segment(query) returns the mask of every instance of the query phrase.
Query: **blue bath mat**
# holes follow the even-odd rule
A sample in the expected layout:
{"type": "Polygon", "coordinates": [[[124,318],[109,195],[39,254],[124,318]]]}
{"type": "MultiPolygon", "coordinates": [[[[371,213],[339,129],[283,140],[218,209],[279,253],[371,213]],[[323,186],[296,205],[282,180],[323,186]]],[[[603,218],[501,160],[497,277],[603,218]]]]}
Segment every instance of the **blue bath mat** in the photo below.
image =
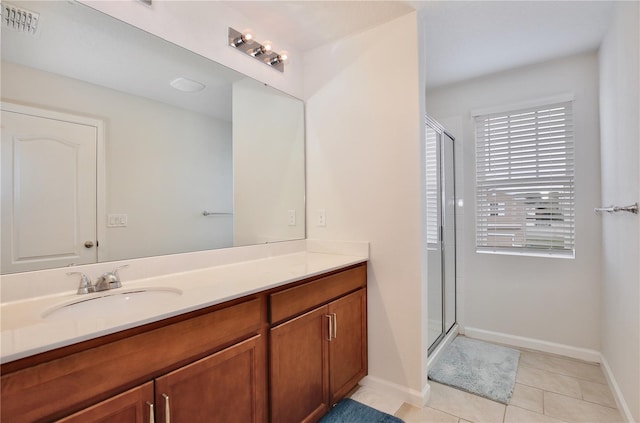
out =
{"type": "Polygon", "coordinates": [[[321,419],[319,423],[405,423],[401,419],[379,411],[354,400],[348,398],[342,400],[326,415],[321,419]]]}
{"type": "Polygon", "coordinates": [[[429,379],[505,404],[509,404],[514,388],[520,352],[516,350],[464,337],[458,337],[443,350],[439,359],[428,372],[429,379]]]}

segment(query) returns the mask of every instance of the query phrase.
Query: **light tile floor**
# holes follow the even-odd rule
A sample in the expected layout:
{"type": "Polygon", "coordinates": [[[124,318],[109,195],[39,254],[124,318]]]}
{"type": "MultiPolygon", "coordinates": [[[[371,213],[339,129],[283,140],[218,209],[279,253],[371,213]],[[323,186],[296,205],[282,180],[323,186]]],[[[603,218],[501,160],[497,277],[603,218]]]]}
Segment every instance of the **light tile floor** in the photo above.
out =
{"type": "Polygon", "coordinates": [[[616,423],[625,421],[618,410],[603,373],[599,365],[565,357],[525,349],[521,351],[514,393],[508,406],[445,385],[430,381],[431,397],[428,406],[422,409],[393,399],[383,398],[369,388],[362,387],[353,394],[352,398],[385,412],[396,416],[408,423],[470,423],[616,423]]]}

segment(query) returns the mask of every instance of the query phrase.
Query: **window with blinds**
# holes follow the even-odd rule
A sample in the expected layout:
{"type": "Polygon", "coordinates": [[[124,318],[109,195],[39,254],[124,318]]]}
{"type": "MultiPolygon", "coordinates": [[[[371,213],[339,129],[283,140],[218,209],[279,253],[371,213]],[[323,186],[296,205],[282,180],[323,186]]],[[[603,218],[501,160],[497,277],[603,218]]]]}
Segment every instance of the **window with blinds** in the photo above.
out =
{"type": "Polygon", "coordinates": [[[439,226],[440,219],[439,214],[440,209],[438,185],[438,160],[439,154],[437,146],[438,144],[438,133],[433,129],[426,125],[425,161],[426,185],[426,227],[427,249],[438,248],[440,239],[439,226]]]}
{"type": "Polygon", "coordinates": [[[562,256],[574,257],[575,222],[574,203],[574,141],[572,101],[500,113],[487,114],[476,117],[476,246],[478,252],[489,252],[562,256]]]}

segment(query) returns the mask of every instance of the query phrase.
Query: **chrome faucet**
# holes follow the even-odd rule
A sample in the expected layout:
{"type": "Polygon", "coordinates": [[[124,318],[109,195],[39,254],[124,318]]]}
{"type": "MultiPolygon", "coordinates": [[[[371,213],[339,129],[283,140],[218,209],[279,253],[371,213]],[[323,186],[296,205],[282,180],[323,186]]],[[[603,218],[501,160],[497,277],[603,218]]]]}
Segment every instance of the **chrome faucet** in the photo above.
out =
{"type": "Polygon", "coordinates": [[[81,281],[77,291],[77,294],[86,294],[90,293],[95,292],[95,289],[89,277],[85,274],[81,272],[68,272],[67,275],[72,275],[77,274],[81,276],[81,281]]]}
{"type": "Polygon", "coordinates": [[[119,269],[125,268],[129,266],[128,264],[117,267],[113,272],[106,272],[96,279],[95,284],[91,282],[91,279],[85,274],[81,272],[68,272],[67,275],[72,275],[77,274],[81,275],[81,280],[76,294],[86,294],[94,292],[98,292],[123,287],[118,273],[119,269]]]}
{"type": "Polygon", "coordinates": [[[97,279],[94,286],[96,292],[112,289],[123,287],[119,277],[118,270],[129,266],[128,264],[117,267],[114,271],[104,273],[97,279]]]}

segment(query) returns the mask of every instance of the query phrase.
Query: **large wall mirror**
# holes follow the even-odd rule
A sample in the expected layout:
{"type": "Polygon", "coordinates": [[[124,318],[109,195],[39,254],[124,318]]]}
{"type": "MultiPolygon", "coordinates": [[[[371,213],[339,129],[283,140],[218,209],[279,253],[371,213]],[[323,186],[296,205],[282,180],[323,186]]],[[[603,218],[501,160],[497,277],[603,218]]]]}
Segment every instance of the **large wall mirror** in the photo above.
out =
{"type": "Polygon", "coordinates": [[[2,274],[100,262],[172,254],[305,238],[304,102],[82,4],[61,1],[3,2],[1,90],[2,108],[1,194],[2,274]],[[4,24],[6,10],[15,7],[39,14],[35,32],[4,24]]]}

